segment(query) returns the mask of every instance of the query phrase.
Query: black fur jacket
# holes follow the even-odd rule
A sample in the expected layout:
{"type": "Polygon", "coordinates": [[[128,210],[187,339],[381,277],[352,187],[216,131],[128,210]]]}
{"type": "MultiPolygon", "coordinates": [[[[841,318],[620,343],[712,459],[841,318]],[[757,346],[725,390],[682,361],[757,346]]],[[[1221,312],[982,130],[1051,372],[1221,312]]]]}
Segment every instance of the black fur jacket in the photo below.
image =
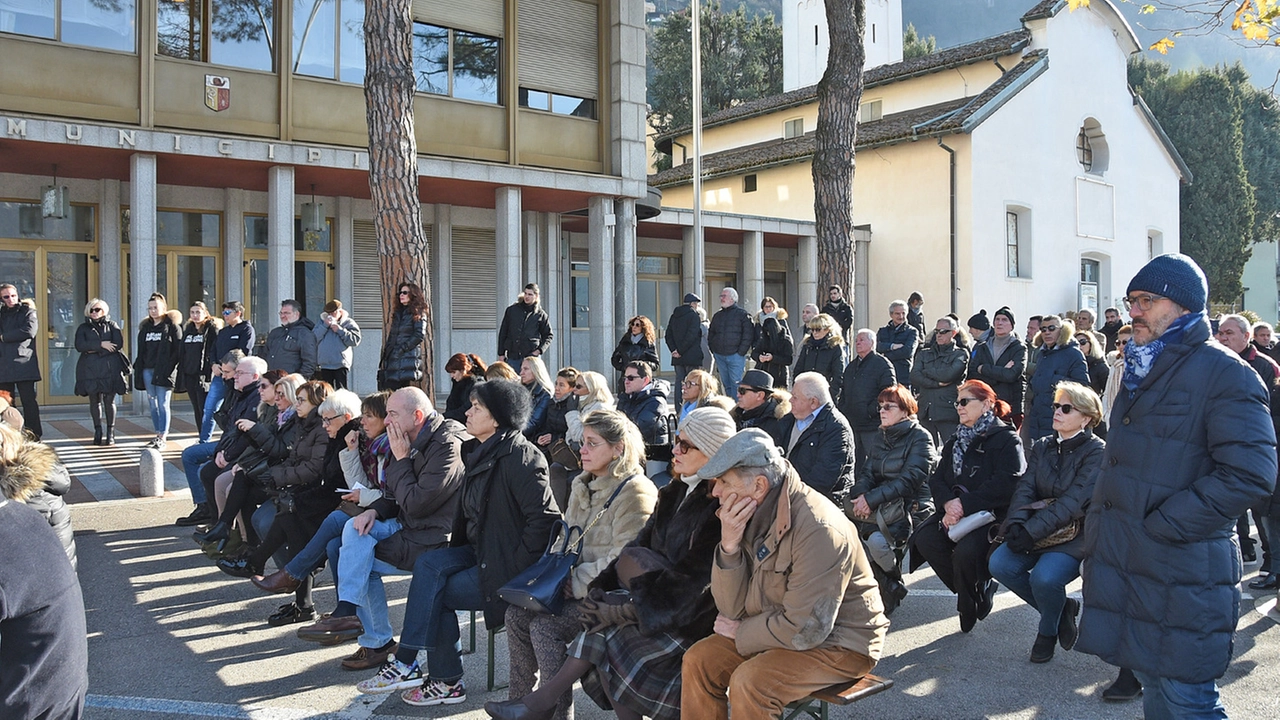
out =
{"type": "Polygon", "coordinates": [[[39,511],[56,533],[74,569],[78,565],[70,512],[63,497],[71,488],[71,481],[67,470],[51,447],[38,442],[24,441],[17,450],[13,461],[0,471],[0,493],[5,498],[26,504],[39,511]]]}
{"type": "MultiPolygon", "coordinates": [[[[652,636],[663,631],[691,642],[712,634],[717,610],[710,591],[710,578],[715,549],[721,538],[720,522],[716,515],[720,502],[711,496],[709,483],[703,480],[685,500],[687,484],[676,478],[660,490],[656,508],[636,539],[626,546],[648,548],[661,554],[672,563],[669,569],[647,572],[633,580],[631,589],[642,633],[652,636]]],[[[589,586],[607,591],[620,588],[615,559],[589,586]]]]}

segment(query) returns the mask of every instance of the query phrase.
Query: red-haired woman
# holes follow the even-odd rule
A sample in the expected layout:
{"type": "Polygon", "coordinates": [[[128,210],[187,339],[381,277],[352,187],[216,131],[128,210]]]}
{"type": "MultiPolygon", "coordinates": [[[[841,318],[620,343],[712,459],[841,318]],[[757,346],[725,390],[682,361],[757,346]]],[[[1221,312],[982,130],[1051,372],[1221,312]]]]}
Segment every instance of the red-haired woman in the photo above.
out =
{"type": "Polygon", "coordinates": [[[989,614],[997,585],[988,571],[989,530],[1005,517],[1016,485],[1025,469],[1021,442],[1014,427],[1007,422],[1011,411],[1007,403],[998,399],[994,390],[983,381],[969,380],[958,386],[956,406],[960,421],[955,433],[943,446],[939,463],[929,482],[937,511],[912,537],[912,571],[926,560],[938,577],[951,591],[956,593],[961,631],[966,633],[989,614]],[[992,518],[984,524],[973,518],[986,510],[992,518]],[[976,522],[977,526],[957,538],[959,531],[976,522]]]}
{"type": "Polygon", "coordinates": [[[383,347],[378,374],[378,390],[395,390],[420,382],[423,376],[422,360],[423,352],[422,347],[426,332],[426,301],[422,290],[418,285],[406,282],[398,286],[397,303],[393,316],[391,327],[383,347]]]}
{"type": "Polygon", "coordinates": [[[470,407],[470,395],[475,382],[483,381],[487,366],[479,357],[473,354],[455,353],[446,364],[445,369],[452,381],[452,387],[446,402],[445,417],[465,424],[466,412],[470,407]]]}

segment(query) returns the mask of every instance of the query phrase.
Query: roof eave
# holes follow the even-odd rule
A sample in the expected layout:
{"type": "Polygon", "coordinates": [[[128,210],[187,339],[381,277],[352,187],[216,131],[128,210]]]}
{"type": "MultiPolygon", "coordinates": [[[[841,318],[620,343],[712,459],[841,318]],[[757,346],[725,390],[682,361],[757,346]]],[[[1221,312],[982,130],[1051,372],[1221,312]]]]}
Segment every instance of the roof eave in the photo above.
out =
{"type": "Polygon", "coordinates": [[[977,109],[965,120],[961,127],[962,133],[971,133],[983,122],[1000,109],[1015,96],[1033,82],[1048,69],[1049,59],[1047,53],[996,94],[993,98],[977,109]]]}
{"type": "Polygon", "coordinates": [[[1178,169],[1183,183],[1189,185],[1193,182],[1193,173],[1155,116],[1140,95],[1130,88],[1133,102],[1147,122],[1178,169]]]}

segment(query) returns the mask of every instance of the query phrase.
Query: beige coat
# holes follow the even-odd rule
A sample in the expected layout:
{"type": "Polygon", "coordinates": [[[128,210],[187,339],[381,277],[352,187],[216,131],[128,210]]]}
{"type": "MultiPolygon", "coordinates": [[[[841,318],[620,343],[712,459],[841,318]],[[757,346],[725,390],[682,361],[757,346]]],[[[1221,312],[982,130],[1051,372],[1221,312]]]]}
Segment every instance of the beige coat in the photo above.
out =
{"type": "MultiPolygon", "coordinates": [[[[727,557],[718,546],[711,576],[711,589],[719,611],[727,617],[741,621],[736,634],[736,650],[745,657],[771,649],[802,651],[818,648],[842,648],[866,655],[874,662],[880,658],[889,621],[885,615],[878,587],[854,526],[832,502],[808,486],[791,469],[776,492],[776,510],[772,523],[749,523],[738,555],[727,557]]],[[[773,499],[767,497],[758,512],[768,512],[773,499]]]]}
{"type": "MultiPolygon", "coordinates": [[[[573,596],[579,599],[586,597],[589,585],[620,553],[624,547],[638,536],[655,507],[658,493],[653,483],[641,473],[632,477],[599,521],[585,534],[582,551],[570,577],[573,596]]],[[[573,482],[564,518],[570,526],[586,528],[600,511],[623,479],[611,476],[597,478],[583,472],[573,482]]]]}

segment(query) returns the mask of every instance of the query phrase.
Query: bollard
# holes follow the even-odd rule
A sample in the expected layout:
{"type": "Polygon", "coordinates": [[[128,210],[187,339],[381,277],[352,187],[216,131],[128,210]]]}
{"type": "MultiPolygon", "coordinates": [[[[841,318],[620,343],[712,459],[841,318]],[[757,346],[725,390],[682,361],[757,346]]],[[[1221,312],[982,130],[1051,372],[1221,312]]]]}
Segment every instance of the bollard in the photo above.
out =
{"type": "Polygon", "coordinates": [[[159,450],[152,448],[143,448],[139,463],[140,491],[141,497],[162,497],[165,490],[163,460],[159,450]]]}

